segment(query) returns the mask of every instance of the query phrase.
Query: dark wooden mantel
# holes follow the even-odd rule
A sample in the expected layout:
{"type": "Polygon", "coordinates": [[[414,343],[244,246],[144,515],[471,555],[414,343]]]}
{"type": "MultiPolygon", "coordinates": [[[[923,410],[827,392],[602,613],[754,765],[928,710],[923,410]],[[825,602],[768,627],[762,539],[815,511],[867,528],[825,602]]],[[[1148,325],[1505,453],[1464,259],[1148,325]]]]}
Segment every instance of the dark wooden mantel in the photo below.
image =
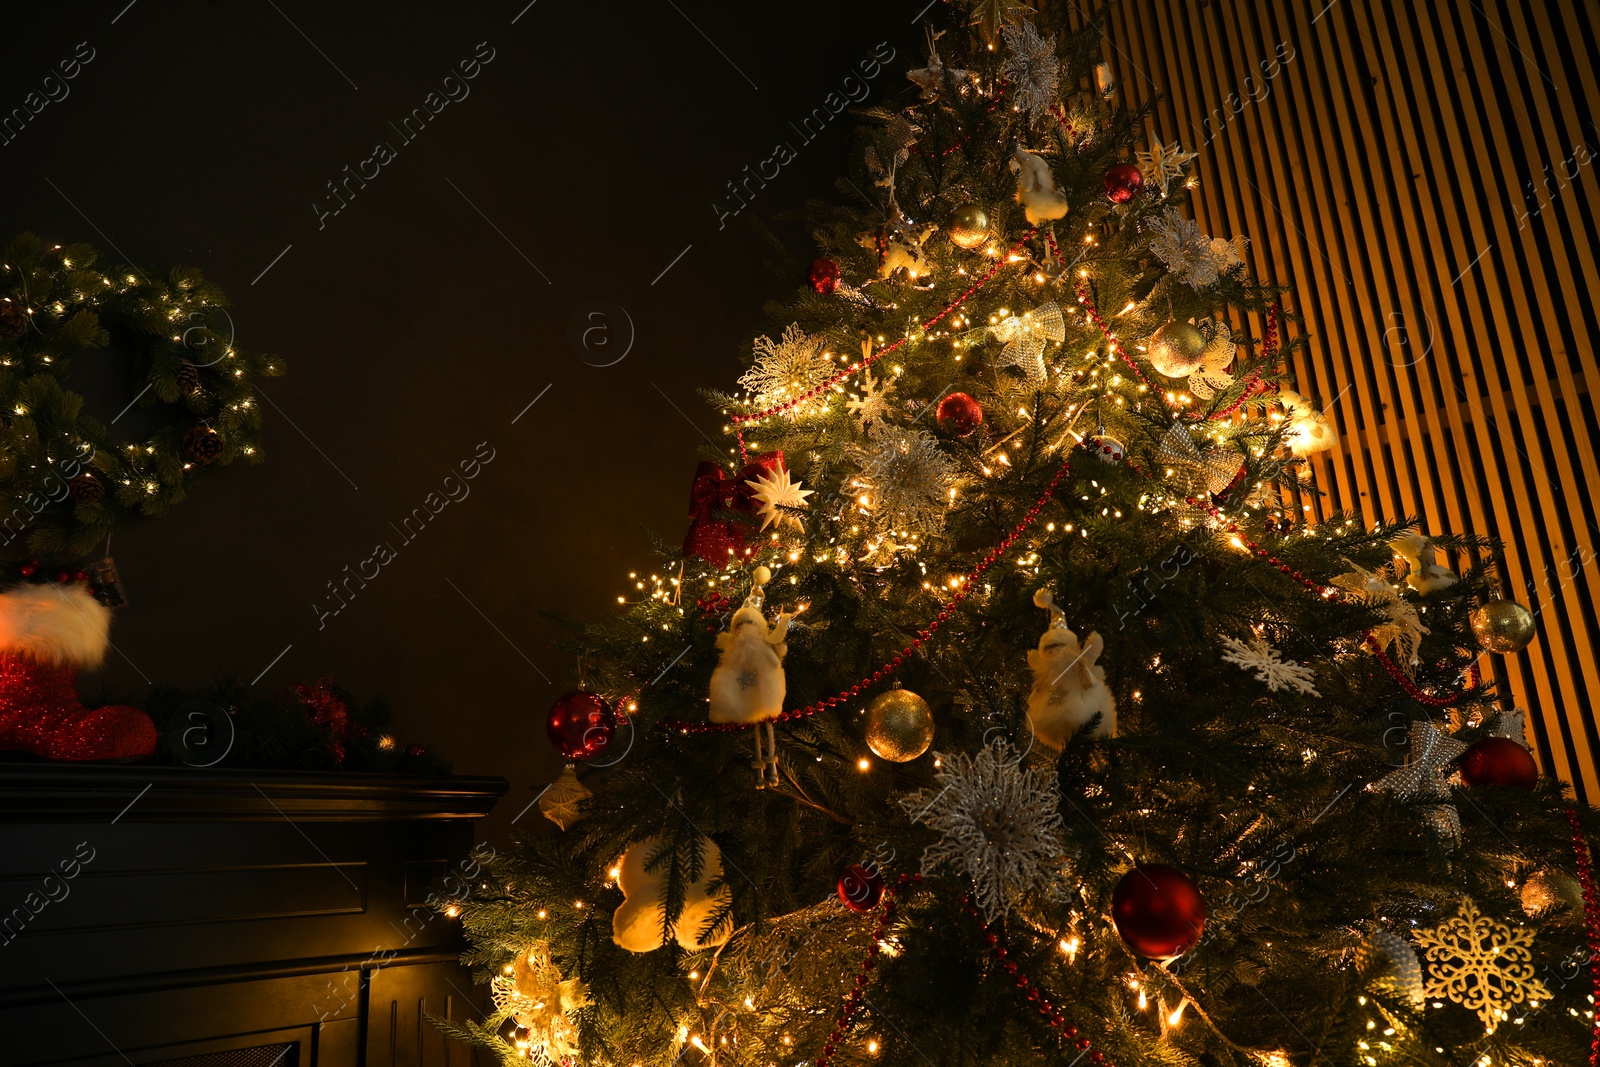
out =
{"type": "Polygon", "coordinates": [[[7,1033],[0,1064],[94,1067],[186,1060],[186,1067],[205,1067],[209,1056],[227,1055],[229,1064],[289,1067],[467,1063],[466,1051],[448,1046],[422,1019],[423,1013],[458,1018],[480,1011],[483,992],[455,960],[461,949],[459,925],[429,906],[430,893],[472,893],[474,825],[508,788],[503,778],[409,777],[346,773],[0,763],[0,1024],[7,1033]]]}

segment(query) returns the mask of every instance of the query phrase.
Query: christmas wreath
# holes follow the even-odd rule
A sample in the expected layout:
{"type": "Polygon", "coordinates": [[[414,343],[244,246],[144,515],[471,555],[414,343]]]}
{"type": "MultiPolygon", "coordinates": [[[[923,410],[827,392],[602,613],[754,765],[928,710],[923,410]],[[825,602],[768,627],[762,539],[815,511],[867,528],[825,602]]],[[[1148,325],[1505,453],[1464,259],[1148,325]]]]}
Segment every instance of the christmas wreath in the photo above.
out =
{"type": "Polygon", "coordinates": [[[283,361],[235,348],[225,295],[193,268],[176,268],[161,276],[128,265],[102,269],[99,251],[84,244],[46,247],[30,233],[11,241],[0,264],[0,547],[26,547],[38,554],[83,555],[130,517],[163,514],[182,499],[204,468],[262,459],[254,379],[283,373],[283,361]],[[67,386],[71,358],[109,346],[130,360],[132,384],[126,406],[107,423],[84,413],[84,397],[67,386]],[[115,424],[133,407],[165,406],[168,418],[143,441],[114,437],[115,424]]]}

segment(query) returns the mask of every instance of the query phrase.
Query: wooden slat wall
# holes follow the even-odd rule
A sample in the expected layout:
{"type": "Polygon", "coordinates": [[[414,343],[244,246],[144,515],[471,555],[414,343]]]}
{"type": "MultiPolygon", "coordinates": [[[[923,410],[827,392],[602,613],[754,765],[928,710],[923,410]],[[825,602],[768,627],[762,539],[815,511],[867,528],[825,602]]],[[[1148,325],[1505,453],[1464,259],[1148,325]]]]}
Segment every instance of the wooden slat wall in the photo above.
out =
{"type": "MultiPolygon", "coordinates": [[[[1369,519],[1421,515],[1428,532],[1471,531],[1504,539],[1506,593],[1539,612],[1540,635],[1523,654],[1483,660],[1529,717],[1541,765],[1599,804],[1598,648],[1600,443],[1595,407],[1600,195],[1598,5],[1557,0],[1125,0],[1112,13],[1104,55],[1130,104],[1164,93],[1155,127],[1163,139],[1201,152],[1193,209],[1203,230],[1217,236],[1249,235],[1257,275],[1294,286],[1289,302],[1310,342],[1292,361],[1298,387],[1324,404],[1341,437],[1339,448],[1314,459],[1323,512],[1357,510],[1369,519]]],[[[1068,4],[1080,24],[1088,0],[1068,4]]]]}

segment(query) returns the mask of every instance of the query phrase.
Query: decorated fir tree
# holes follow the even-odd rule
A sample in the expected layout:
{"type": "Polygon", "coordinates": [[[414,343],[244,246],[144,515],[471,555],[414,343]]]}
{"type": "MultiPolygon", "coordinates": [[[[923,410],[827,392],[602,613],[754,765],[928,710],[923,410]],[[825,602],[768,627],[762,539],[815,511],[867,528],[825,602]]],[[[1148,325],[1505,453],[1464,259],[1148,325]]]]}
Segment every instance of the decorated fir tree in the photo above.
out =
{"type": "Polygon", "coordinates": [[[769,335],[757,339],[740,391],[710,398],[725,416],[729,447],[700,464],[685,544],[640,572],[621,610],[577,641],[580,688],[550,711],[551,738],[575,764],[540,800],[553,825],[492,863],[460,914],[497,1009],[481,1023],[449,1028],[516,1061],[702,1067],[899,1064],[1471,1065],[1592,1063],[1594,903],[1584,833],[1594,822],[1535,770],[1520,715],[1480,680],[1479,657],[1519,649],[1533,637],[1528,612],[1494,597],[1494,545],[1462,535],[1423,537],[1427,517],[1370,528],[1343,514],[1319,521],[1301,456],[1332,444],[1329,424],[1286,381],[1292,299],[1248,273],[1240,235],[1204,235],[1183,212],[1189,155],[1145,113],[1124,111],[1093,67],[1099,26],[1072,36],[1050,10],[1019,19],[985,3],[992,24],[946,31],[891,106],[868,111],[839,203],[813,209],[818,258],[769,335]]]}

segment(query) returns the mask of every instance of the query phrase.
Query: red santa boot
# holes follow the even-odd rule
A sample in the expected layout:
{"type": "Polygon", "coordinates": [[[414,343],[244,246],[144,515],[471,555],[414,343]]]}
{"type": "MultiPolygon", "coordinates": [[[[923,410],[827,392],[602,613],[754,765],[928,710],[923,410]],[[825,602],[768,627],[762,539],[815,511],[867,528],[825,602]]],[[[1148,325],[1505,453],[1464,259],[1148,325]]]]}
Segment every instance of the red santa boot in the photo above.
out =
{"type": "Polygon", "coordinates": [[[0,593],[0,751],[24,751],[53,761],[124,760],[149,756],[156,748],[157,733],[151,718],[135,707],[113,705],[88,710],[80,703],[75,686],[78,668],[98,666],[109,645],[110,609],[95,599],[85,581],[60,583],[24,584],[0,593]]]}

